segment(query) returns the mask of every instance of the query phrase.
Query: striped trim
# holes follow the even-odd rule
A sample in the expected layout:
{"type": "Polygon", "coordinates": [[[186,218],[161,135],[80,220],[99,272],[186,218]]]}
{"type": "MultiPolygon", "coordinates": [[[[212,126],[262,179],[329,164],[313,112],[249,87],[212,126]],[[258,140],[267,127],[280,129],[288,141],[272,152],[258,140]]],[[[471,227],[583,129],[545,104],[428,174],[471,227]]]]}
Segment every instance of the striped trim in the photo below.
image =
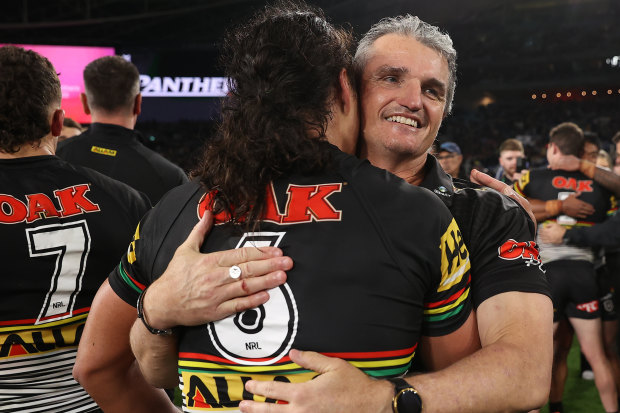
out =
{"type": "MultiPolygon", "coordinates": [[[[15,331],[22,331],[26,332],[32,330],[48,329],[52,327],[63,326],[68,325],[82,321],[87,317],[90,307],[73,310],[73,314],[80,314],[73,317],[64,319],[57,321],[37,325],[33,325],[36,321],[36,319],[10,320],[0,322],[0,333],[15,331]],[[1,327],[4,325],[9,327],[1,327]]],[[[59,317],[57,315],[53,317],[59,317]]]]}
{"type": "MultiPolygon", "coordinates": [[[[423,311],[425,315],[437,314],[446,312],[460,305],[469,295],[470,290],[469,286],[462,290],[458,293],[452,296],[451,299],[456,296],[458,296],[457,300],[450,304],[441,306],[443,307],[426,309],[423,311]]],[[[435,304],[434,302],[429,305],[435,304]]]]}
{"type": "Polygon", "coordinates": [[[140,283],[129,275],[124,269],[121,262],[120,264],[119,262],[119,272],[121,276],[127,285],[128,285],[137,292],[140,293],[146,288],[146,286],[140,283]]]}

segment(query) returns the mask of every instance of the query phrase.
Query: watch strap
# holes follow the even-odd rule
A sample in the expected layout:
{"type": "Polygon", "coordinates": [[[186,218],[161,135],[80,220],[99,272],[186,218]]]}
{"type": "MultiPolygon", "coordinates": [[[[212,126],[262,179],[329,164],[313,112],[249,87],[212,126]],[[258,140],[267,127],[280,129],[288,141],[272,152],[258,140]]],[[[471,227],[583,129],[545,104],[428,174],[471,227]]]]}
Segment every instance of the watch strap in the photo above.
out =
{"type": "Polygon", "coordinates": [[[418,413],[422,412],[422,401],[417,391],[413,386],[403,378],[387,378],[394,386],[395,390],[392,402],[392,409],[394,413],[418,413]]]}

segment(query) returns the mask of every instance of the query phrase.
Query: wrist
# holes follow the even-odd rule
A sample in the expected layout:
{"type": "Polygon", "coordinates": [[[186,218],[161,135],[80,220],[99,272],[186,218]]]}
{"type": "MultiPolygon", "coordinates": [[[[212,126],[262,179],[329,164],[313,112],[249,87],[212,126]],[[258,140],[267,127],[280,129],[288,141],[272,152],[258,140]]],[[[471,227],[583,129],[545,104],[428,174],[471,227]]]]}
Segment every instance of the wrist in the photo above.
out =
{"type": "Polygon", "coordinates": [[[558,215],[562,212],[563,204],[564,203],[560,200],[550,200],[545,202],[545,212],[551,217],[558,215]]]}
{"type": "Polygon", "coordinates": [[[147,299],[150,295],[151,292],[149,286],[143,290],[138,299],[137,304],[137,316],[142,322],[146,329],[153,334],[160,335],[172,335],[173,331],[172,326],[168,326],[159,322],[159,320],[153,321],[153,314],[158,312],[154,310],[158,307],[149,307],[147,302],[153,302],[147,299]]]}
{"type": "Polygon", "coordinates": [[[593,178],[596,170],[596,166],[594,163],[581,159],[579,163],[579,171],[588,177],[592,179],[593,178]]]}

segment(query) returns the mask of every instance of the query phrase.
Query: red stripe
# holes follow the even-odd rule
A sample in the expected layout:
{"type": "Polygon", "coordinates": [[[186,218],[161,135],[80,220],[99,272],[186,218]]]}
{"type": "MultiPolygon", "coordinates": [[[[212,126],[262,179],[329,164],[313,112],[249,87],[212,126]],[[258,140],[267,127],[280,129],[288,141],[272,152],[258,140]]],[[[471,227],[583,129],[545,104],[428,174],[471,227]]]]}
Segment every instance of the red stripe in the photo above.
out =
{"type": "MultiPolygon", "coordinates": [[[[403,356],[412,354],[417,349],[417,344],[412,347],[404,349],[388,351],[368,352],[353,352],[333,353],[329,352],[325,353],[320,353],[326,356],[348,359],[362,359],[366,360],[376,358],[390,358],[403,356]]],[[[225,364],[238,364],[231,361],[220,357],[197,353],[179,352],[179,358],[188,359],[196,359],[212,361],[225,364]]],[[[286,356],[281,359],[275,364],[281,364],[290,363],[291,361],[289,356],[286,356]]],[[[261,358],[249,359],[239,358],[240,360],[249,361],[266,361],[270,358],[261,358]]]]}
{"type": "Polygon", "coordinates": [[[465,291],[469,286],[471,282],[471,273],[469,273],[469,275],[467,283],[468,285],[459,291],[448,298],[444,300],[436,302],[425,304],[425,308],[434,308],[439,307],[455,300],[459,298],[465,291]]]}
{"type": "MultiPolygon", "coordinates": [[[[17,325],[21,324],[26,326],[33,325],[36,321],[36,319],[25,319],[21,320],[16,320],[0,321],[0,326],[17,325]]],[[[80,309],[72,311],[74,316],[90,311],[90,307],[80,309]]],[[[67,313],[50,316],[41,319],[41,321],[66,315],[70,314],[67,311],[67,313]]]]}
{"type": "MultiPolygon", "coordinates": [[[[131,276],[129,272],[125,269],[123,267],[123,270],[128,277],[129,277],[132,282],[142,290],[143,290],[147,287],[145,285],[140,283],[132,277],[131,276]]],[[[121,264],[122,266],[122,263],[121,264]]]]}

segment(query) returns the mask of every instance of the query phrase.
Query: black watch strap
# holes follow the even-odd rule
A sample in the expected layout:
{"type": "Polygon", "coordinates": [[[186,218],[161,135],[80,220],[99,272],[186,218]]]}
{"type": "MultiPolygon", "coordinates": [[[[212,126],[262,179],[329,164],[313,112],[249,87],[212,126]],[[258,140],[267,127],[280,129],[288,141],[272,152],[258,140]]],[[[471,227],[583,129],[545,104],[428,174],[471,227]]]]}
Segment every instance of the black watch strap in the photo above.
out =
{"type": "Polygon", "coordinates": [[[394,413],[418,413],[422,412],[422,401],[416,389],[412,385],[402,378],[390,378],[387,380],[394,384],[395,390],[392,402],[392,408],[394,413]]]}
{"type": "Polygon", "coordinates": [[[164,330],[155,328],[149,325],[149,324],[144,313],[143,304],[144,297],[148,287],[141,292],[141,293],[138,299],[137,304],[137,316],[142,322],[146,328],[151,334],[160,335],[172,335],[174,332],[173,328],[164,330]]]}

